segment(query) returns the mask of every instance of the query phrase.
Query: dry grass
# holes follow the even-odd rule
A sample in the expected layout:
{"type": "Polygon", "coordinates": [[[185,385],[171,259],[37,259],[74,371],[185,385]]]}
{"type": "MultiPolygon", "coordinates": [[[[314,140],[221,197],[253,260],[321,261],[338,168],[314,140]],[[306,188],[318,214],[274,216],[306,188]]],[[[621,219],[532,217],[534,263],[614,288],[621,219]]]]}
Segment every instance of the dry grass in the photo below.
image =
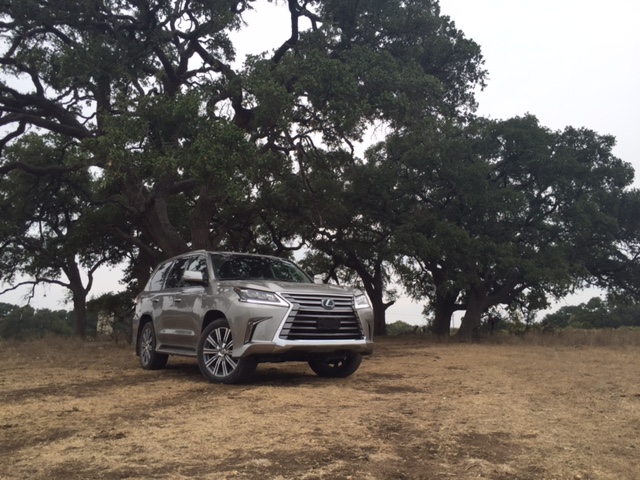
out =
{"type": "Polygon", "coordinates": [[[598,329],[594,330],[576,329],[565,329],[552,332],[529,331],[521,335],[508,334],[504,332],[486,337],[482,342],[497,344],[530,345],[553,347],[565,346],[570,347],[577,347],[581,346],[592,347],[627,348],[640,347],[640,328],[619,328],[617,329],[598,329]]]}
{"type": "Polygon", "coordinates": [[[640,422],[640,351],[629,346],[575,346],[521,344],[433,344],[414,336],[378,340],[375,353],[352,378],[344,380],[318,379],[305,364],[260,365],[252,383],[235,387],[205,383],[192,359],[171,359],[166,371],[142,372],[131,349],[109,344],[71,342],[52,339],[27,343],[0,343],[0,479],[17,479],[308,479],[633,479],[640,478],[638,462],[640,422]]]}

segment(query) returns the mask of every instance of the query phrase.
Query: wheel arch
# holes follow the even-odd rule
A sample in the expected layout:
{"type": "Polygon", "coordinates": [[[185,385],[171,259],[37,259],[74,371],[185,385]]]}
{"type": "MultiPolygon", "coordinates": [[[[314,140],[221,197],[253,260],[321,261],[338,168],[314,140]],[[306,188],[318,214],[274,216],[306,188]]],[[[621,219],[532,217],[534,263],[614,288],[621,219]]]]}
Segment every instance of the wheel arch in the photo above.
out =
{"type": "Polygon", "coordinates": [[[144,314],[146,315],[141,316],[136,334],[136,355],[139,355],[139,348],[140,336],[143,329],[146,324],[153,321],[152,316],[148,314],[144,314]]]}
{"type": "Polygon", "coordinates": [[[201,334],[213,321],[220,319],[227,319],[224,313],[218,310],[209,310],[205,315],[203,319],[201,329],[201,334]]]}

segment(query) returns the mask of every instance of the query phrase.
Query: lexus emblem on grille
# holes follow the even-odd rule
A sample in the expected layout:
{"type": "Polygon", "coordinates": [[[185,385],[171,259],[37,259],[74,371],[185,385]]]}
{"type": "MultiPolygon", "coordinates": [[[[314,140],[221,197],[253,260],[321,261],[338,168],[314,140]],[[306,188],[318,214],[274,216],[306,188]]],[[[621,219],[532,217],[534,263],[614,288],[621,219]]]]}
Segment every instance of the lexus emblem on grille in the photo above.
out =
{"type": "Polygon", "coordinates": [[[324,298],[326,299],[322,299],[321,304],[322,307],[327,310],[331,310],[335,308],[335,303],[333,299],[329,298],[324,298]]]}

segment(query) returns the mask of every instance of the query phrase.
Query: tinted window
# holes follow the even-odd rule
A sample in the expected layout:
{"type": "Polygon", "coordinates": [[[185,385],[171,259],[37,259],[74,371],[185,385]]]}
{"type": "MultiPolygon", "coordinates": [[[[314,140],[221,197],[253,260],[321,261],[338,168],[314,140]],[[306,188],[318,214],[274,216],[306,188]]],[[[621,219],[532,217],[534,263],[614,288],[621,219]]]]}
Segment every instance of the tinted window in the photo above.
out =
{"type": "Polygon", "coordinates": [[[208,280],[208,271],[206,262],[206,258],[203,256],[198,256],[194,257],[190,257],[185,268],[185,271],[193,271],[202,273],[204,280],[208,280]]]}
{"type": "Polygon", "coordinates": [[[283,262],[271,262],[271,268],[275,279],[283,281],[296,282],[307,283],[308,279],[306,275],[296,266],[294,264],[282,261],[283,262]]]}
{"type": "Polygon", "coordinates": [[[182,275],[183,275],[184,267],[187,262],[188,258],[182,258],[175,261],[174,264],[169,273],[165,284],[165,288],[177,288],[183,286],[182,275]]]}
{"type": "Polygon", "coordinates": [[[156,291],[162,289],[166,279],[168,273],[171,266],[173,262],[167,262],[159,267],[149,282],[147,290],[150,291],[156,291]]]}
{"type": "Polygon", "coordinates": [[[265,279],[301,283],[312,283],[307,275],[293,263],[286,260],[264,257],[252,256],[211,254],[215,277],[220,280],[245,279],[252,279],[261,280],[265,279]]]}

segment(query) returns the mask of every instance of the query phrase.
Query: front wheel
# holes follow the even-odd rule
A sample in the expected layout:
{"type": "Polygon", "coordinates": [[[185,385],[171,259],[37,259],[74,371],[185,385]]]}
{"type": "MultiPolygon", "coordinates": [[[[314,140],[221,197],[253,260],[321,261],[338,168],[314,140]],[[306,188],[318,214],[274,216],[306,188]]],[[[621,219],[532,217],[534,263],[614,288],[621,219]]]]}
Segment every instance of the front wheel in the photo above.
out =
{"type": "Polygon", "coordinates": [[[214,321],[205,328],[201,336],[198,347],[198,364],[203,375],[210,381],[214,383],[238,383],[244,381],[250,377],[256,369],[257,363],[253,358],[232,358],[233,346],[233,340],[230,327],[226,319],[219,319],[214,321]]]}
{"type": "Polygon", "coordinates": [[[362,361],[362,357],[360,353],[349,352],[340,357],[329,357],[321,359],[315,359],[308,362],[311,369],[320,377],[335,378],[344,378],[353,374],[359,367],[362,361]]]}
{"type": "Polygon", "coordinates": [[[156,352],[156,345],[157,343],[153,323],[150,321],[144,325],[140,334],[140,339],[138,343],[138,351],[141,367],[146,370],[157,370],[165,368],[168,360],[168,355],[156,352]]]}

